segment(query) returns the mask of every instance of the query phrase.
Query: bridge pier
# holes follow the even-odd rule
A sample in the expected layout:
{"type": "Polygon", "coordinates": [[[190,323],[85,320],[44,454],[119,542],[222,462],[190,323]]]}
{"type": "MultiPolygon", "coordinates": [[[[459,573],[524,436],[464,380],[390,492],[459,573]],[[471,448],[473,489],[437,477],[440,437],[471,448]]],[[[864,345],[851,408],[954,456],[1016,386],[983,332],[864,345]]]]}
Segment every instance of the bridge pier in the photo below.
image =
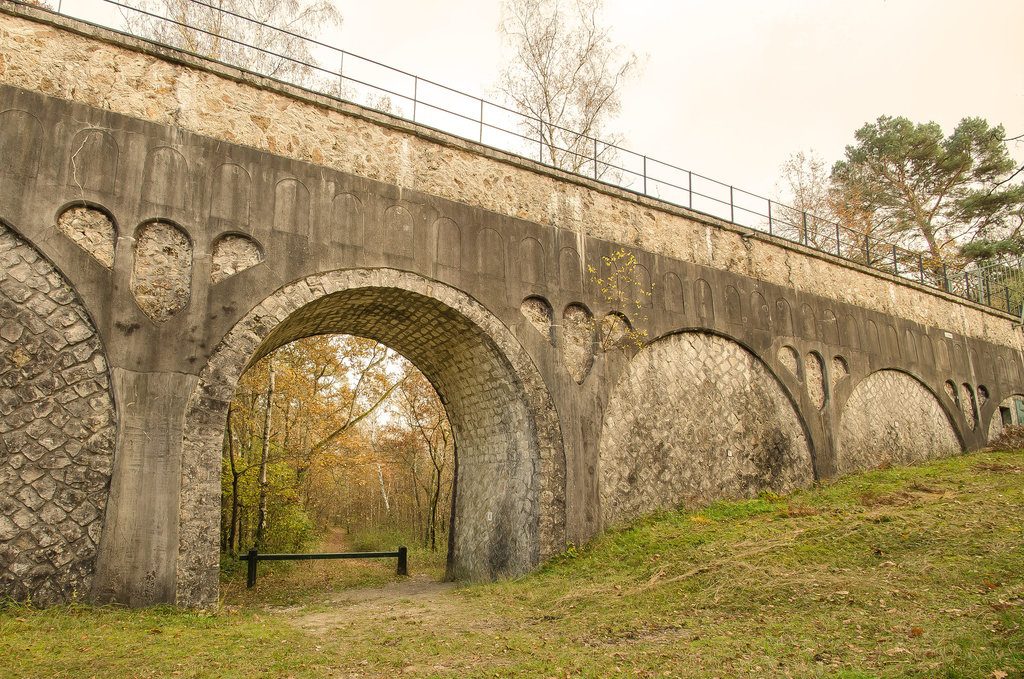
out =
{"type": "Polygon", "coordinates": [[[197,376],[172,372],[143,373],[114,368],[112,373],[115,398],[120,406],[115,456],[107,512],[98,552],[92,598],[100,602],[117,602],[135,606],[174,601],[177,557],[183,426],[188,399],[197,381],[197,376]]]}

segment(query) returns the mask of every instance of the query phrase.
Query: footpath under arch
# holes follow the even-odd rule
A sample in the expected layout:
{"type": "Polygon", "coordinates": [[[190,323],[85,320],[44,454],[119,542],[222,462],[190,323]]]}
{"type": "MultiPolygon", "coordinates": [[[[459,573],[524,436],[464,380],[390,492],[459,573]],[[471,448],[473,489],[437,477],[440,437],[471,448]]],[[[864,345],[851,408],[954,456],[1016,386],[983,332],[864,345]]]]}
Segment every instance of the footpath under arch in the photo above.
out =
{"type": "Polygon", "coordinates": [[[414,363],[434,386],[448,413],[456,443],[456,480],[449,574],[460,578],[481,579],[522,573],[565,546],[565,457],[554,405],[534,364],[506,327],[481,305],[457,289],[410,273],[389,269],[335,271],[311,276],[281,288],[245,315],[221,342],[202,371],[185,415],[175,594],[178,605],[194,605],[217,598],[221,442],[228,408],[238,380],[246,368],[278,347],[302,337],[340,332],[367,337],[392,347],[414,363]]]}

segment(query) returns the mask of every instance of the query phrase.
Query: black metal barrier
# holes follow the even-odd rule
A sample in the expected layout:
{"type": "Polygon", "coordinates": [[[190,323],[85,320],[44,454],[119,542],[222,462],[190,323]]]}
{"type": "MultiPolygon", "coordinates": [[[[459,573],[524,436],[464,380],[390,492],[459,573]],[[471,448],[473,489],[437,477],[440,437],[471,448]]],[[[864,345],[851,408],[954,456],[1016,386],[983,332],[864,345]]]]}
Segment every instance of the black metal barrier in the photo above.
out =
{"type": "Polygon", "coordinates": [[[257,550],[253,549],[246,554],[239,557],[240,561],[248,561],[247,576],[247,589],[255,585],[257,577],[257,562],[263,560],[269,561],[276,560],[304,560],[382,558],[397,558],[397,574],[403,576],[408,575],[407,564],[407,547],[401,546],[394,552],[327,553],[313,554],[259,554],[257,550]]]}

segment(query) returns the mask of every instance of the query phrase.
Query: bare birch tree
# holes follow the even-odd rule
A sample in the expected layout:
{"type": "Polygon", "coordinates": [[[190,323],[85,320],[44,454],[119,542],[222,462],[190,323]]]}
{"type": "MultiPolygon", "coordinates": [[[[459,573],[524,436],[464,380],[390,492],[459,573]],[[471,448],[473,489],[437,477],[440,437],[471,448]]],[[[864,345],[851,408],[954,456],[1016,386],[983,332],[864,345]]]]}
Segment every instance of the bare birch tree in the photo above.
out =
{"type": "Polygon", "coordinates": [[[129,0],[131,4],[142,12],[122,10],[126,26],[134,34],[180,49],[247,69],[268,76],[301,84],[314,78],[316,62],[309,41],[297,36],[314,36],[340,28],[342,18],[330,0],[141,0],[129,0]]]}
{"type": "Polygon", "coordinates": [[[875,220],[873,212],[865,207],[854,187],[840,187],[833,183],[829,166],[822,157],[812,150],[807,152],[801,151],[791,154],[781,166],[778,186],[781,203],[772,203],[773,228],[775,233],[804,244],[828,251],[835,247],[837,224],[841,229],[844,243],[855,245],[843,251],[847,258],[864,263],[870,258],[872,263],[887,253],[879,244],[893,235],[875,220]],[[874,254],[870,243],[877,241],[874,254]]]}
{"type": "Polygon", "coordinates": [[[439,528],[439,509],[451,502],[452,475],[454,466],[454,439],[444,407],[429,381],[411,364],[407,364],[401,387],[398,392],[398,410],[405,425],[419,439],[420,447],[426,453],[431,467],[429,480],[425,479],[422,488],[427,498],[428,505],[423,538],[425,545],[436,551],[439,528]]]}
{"type": "Polygon", "coordinates": [[[268,360],[268,370],[269,376],[266,397],[261,456],[259,471],[259,494],[258,515],[255,540],[256,549],[264,550],[267,524],[267,500],[269,491],[267,473],[271,437],[270,432],[275,380],[275,373],[271,355],[268,360]]]}
{"type": "Polygon", "coordinates": [[[603,0],[504,0],[502,21],[498,29],[512,52],[497,79],[496,90],[509,104],[525,114],[522,124],[524,136],[538,140],[542,161],[572,172],[605,174],[614,151],[608,144],[594,141],[599,138],[615,144],[618,140],[607,130],[607,124],[621,109],[621,85],[636,69],[638,58],[612,41],[609,27],[600,22],[603,0]]]}
{"type": "Polygon", "coordinates": [[[772,215],[776,232],[798,242],[822,248],[826,240],[835,241],[834,222],[839,221],[834,209],[834,199],[830,178],[830,168],[818,154],[812,150],[808,152],[800,151],[790,155],[780,168],[781,175],[778,184],[781,194],[782,203],[772,204],[772,215]]]}

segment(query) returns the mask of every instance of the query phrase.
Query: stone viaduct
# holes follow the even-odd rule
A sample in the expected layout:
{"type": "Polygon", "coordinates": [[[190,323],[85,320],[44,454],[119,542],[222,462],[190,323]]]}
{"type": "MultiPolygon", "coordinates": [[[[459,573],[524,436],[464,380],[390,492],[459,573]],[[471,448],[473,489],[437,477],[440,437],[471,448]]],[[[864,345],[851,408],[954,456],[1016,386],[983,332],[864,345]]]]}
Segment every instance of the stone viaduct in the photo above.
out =
{"type": "Polygon", "coordinates": [[[351,333],[380,340],[411,359],[437,388],[454,427],[458,461],[450,566],[460,577],[484,579],[519,573],[612,524],[663,506],[796,488],[855,470],[978,448],[1017,416],[1013,396],[1024,391],[1020,334],[1010,316],[842,260],[392,118],[45,14],[0,4],[0,594],[44,603],[78,598],[146,604],[206,605],[217,600],[221,446],[228,404],[245,367],[286,342],[316,333],[351,333]],[[622,300],[601,290],[611,271],[603,259],[621,250],[635,256],[638,287],[622,286],[622,300]]]}

